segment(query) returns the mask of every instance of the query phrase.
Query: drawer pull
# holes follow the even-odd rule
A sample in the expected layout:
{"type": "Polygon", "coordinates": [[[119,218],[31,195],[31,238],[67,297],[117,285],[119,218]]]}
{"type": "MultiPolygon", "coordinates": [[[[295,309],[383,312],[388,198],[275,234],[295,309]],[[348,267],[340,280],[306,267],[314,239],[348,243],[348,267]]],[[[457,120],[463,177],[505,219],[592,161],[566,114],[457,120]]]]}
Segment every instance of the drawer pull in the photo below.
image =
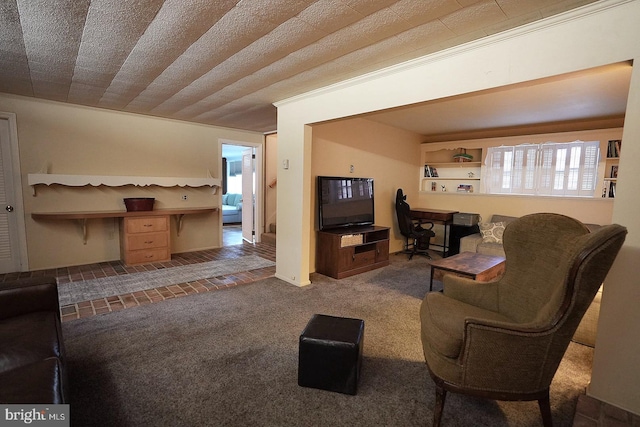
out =
{"type": "Polygon", "coordinates": [[[147,244],[151,244],[155,241],[151,240],[148,240],[150,241],[146,241],[143,243],[147,244]]]}
{"type": "Polygon", "coordinates": [[[148,255],[144,258],[150,259],[154,258],[154,255],[148,255]]]}
{"type": "Polygon", "coordinates": [[[146,227],[150,227],[153,225],[151,224],[145,224],[142,226],[146,227]]]}

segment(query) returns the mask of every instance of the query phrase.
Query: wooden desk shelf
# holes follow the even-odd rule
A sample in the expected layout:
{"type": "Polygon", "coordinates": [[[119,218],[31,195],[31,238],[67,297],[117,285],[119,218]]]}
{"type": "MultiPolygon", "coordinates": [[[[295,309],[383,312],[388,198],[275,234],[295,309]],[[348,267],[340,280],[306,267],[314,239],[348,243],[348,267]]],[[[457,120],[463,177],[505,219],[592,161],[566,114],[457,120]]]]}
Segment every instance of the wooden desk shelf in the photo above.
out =
{"type": "Polygon", "coordinates": [[[97,211],[75,212],[46,212],[32,213],[31,216],[34,220],[76,220],[80,221],[83,233],[83,243],[86,244],[87,240],[87,222],[89,219],[120,218],[150,217],[155,216],[172,216],[175,218],[177,227],[177,235],[179,236],[181,231],[184,215],[206,213],[214,212],[219,209],[215,207],[202,207],[200,208],[172,209],[166,209],[147,211],[137,211],[133,212],[119,211],[97,211]]]}

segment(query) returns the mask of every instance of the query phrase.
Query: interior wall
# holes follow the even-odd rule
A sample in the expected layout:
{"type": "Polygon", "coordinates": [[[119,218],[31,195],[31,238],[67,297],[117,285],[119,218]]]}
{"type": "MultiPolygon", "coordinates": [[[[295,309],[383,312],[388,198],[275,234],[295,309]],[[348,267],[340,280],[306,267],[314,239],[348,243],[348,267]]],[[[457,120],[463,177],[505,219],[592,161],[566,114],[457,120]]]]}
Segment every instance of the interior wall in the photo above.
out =
{"type": "MultiPolygon", "coordinates": [[[[10,95],[0,94],[0,111],[16,113],[22,177],[29,269],[36,270],[120,259],[119,228],[118,219],[88,220],[88,239],[86,245],[82,242],[82,228],[78,222],[70,220],[32,220],[31,212],[56,212],[124,210],[123,197],[156,197],[156,208],[219,207],[220,195],[215,195],[210,187],[193,188],[133,187],[91,187],[37,186],[35,198],[26,178],[29,173],[47,172],[61,174],[179,177],[219,177],[218,164],[218,138],[262,142],[261,134],[97,109],[10,95]]],[[[218,213],[185,216],[181,236],[177,237],[174,222],[172,233],[172,252],[180,252],[217,247],[220,236],[218,213]]]]}
{"type": "Polygon", "coordinates": [[[302,125],[298,121],[282,120],[278,113],[278,135],[277,178],[278,182],[277,203],[280,208],[277,212],[277,222],[280,226],[277,232],[276,257],[276,271],[275,276],[297,286],[309,285],[311,233],[310,229],[311,207],[311,156],[312,134],[310,125],[302,125]]]}
{"type": "MultiPolygon", "coordinates": [[[[420,135],[363,119],[354,119],[313,126],[312,171],[312,184],[309,190],[312,196],[311,230],[318,230],[317,205],[317,176],[338,176],[374,178],[375,225],[390,227],[390,252],[402,251],[403,239],[398,229],[395,211],[395,198],[397,189],[402,187],[409,203],[417,198],[417,171],[419,167],[419,150],[421,139],[420,135]]],[[[314,232],[311,238],[310,265],[315,272],[316,233],[314,232]]]]}
{"type": "MultiPolygon", "coordinates": [[[[637,306],[640,299],[640,267],[638,263],[640,259],[640,221],[637,216],[640,209],[640,195],[638,191],[640,168],[637,161],[640,156],[640,68],[635,65],[632,74],[631,89],[628,99],[617,185],[613,216],[613,222],[626,226],[628,230],[627,238],[604,284],[602,298],[600,316],[597,333],[592,379],[587,393],[599,399],[628,410],[640,416],[640,369],[637,361],[640,353],[640,311],[637,306]]],[[[640,52],[633,63],[640,64],[640,52]]]]}

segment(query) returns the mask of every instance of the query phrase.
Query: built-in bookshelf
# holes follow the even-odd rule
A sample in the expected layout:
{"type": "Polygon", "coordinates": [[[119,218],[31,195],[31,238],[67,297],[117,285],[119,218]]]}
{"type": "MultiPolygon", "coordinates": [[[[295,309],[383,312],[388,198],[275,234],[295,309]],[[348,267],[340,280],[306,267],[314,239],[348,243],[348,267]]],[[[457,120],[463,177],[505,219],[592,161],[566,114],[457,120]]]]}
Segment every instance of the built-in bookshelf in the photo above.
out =
{"type": "Polygon", "coordinates": [[[423,151],[423,169],[421,173],[421,191],[432,193],[470,193],[479,192],[480,179],[481,175],[481,163],[482,149],[477,149],[469,150],[460,148],[453,150],[423,151]]]}
{"type": "Polygon", "coordinates": [[[619,163],[621,152],[621,140],[609,140],[607,146],[607,154],[605,162],[605,174],[602,192],[602,198],[615,198],[617,182],[619,163]]]}

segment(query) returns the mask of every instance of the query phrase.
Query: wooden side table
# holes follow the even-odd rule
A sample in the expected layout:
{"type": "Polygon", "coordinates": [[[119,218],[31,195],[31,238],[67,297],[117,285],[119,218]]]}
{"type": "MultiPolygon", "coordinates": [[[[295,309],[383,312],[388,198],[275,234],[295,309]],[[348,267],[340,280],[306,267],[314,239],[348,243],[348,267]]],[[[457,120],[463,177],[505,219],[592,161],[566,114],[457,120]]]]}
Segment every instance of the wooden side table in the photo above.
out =
{"type": "Polygon", "coordinates": [[[464,252],[456,255],[431,262],[430,292],[432,289],[433,281],[437,273],[439,281],[443,277],[445,273],[449,273],[471,278],[478,281],[485,282],[490,281],[500,276],[504,273],[505,265],[505,258],[497,256],[484,255],[471,252],[464,252]]]}

